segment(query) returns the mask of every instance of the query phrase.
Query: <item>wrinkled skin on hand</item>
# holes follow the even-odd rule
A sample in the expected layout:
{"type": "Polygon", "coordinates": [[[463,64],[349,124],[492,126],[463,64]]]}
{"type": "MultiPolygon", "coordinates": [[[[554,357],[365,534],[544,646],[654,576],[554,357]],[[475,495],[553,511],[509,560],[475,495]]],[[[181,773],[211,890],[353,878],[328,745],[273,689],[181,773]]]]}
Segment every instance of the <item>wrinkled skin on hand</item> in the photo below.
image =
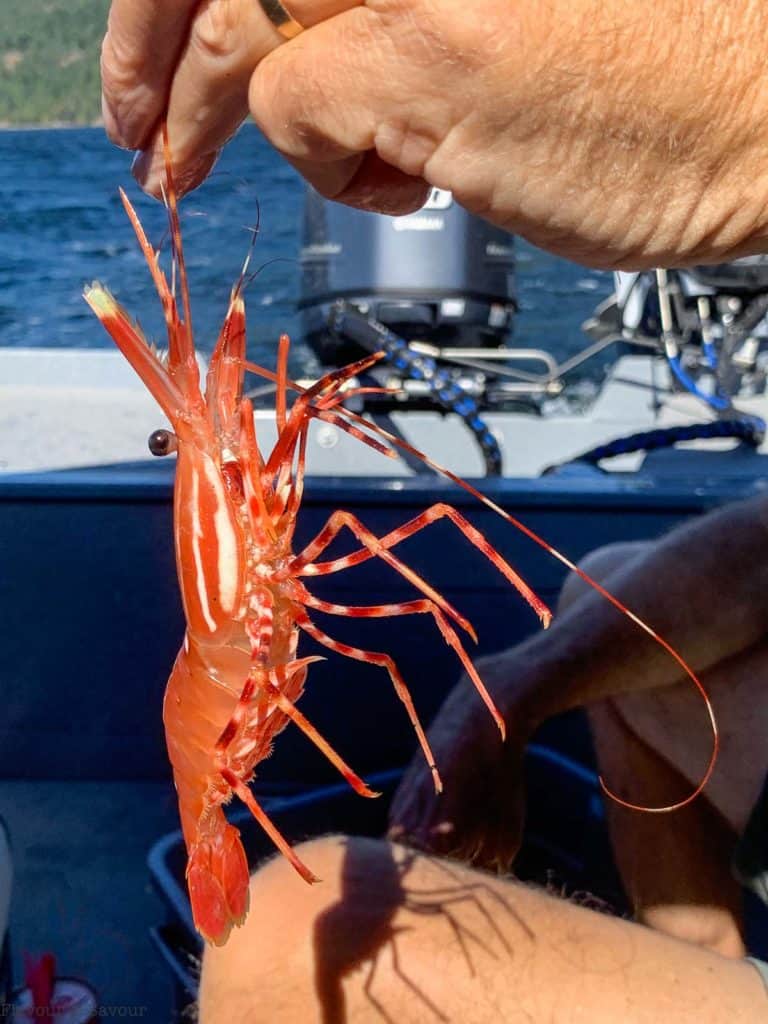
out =
{"type": "MultiPolygon", "coordinates": [[[[488,868],[509,869],[520,845],[524,817],[523,757],[528,730],[502,709],[508,724],[507,740],[503,742],[496,726],[466,676],[453,689],[432,724],[428,732],[444,787],[442,795],[435,794],[431,775],[420,750],[414,757],[401,782],[390,809],[390,837],[428,851],[451,856],[488,868]]],[[[479,660],[478,669],[492,695],[499,689],[494,683],[508,682],[509,667],[501,664],[498,656],[479,660]]]]}
{"type": "Polygon", "coordinates": [[[386,0],[282,0],[306,31],[286,44],[253,0],[113,0],[103,59],[105,122],[113,140],[145,149],[135,171],[146,189],[158,193],[161,174],[157,125],[166,110],[180,183],[187,189],[200,182],[212,165],[217,151],[249,110],[268,138],[324,195],[364,208],[403,213],[420,206],[429,185],[451,190],[466,208],[557,253],[596,266],[637,267],[723,260],[764,248],[768,237],[768,91],[764,87],[764,40],[768,34],[768,7],[759,0],[663,0],[654,4],[625,0],[386,0]]]}

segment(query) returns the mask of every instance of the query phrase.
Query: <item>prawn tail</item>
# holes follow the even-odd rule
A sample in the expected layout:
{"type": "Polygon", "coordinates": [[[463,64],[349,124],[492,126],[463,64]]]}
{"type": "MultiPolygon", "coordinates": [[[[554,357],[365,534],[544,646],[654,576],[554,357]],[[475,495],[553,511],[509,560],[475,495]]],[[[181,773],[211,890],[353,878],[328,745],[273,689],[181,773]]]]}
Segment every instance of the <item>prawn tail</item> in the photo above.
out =
{"type": "Polygon", "coordinates": [[[221,821],[216,821],[213,831],[197,842],[190,849],[187,871],[187,883],[195,926],[206,940],[220,946],[226,941],[233,926],[240,926],[246,917],[249,901],[249,870],[247,860],[238,829],[227,823],[219,807],[216,812],[221,821]]]}

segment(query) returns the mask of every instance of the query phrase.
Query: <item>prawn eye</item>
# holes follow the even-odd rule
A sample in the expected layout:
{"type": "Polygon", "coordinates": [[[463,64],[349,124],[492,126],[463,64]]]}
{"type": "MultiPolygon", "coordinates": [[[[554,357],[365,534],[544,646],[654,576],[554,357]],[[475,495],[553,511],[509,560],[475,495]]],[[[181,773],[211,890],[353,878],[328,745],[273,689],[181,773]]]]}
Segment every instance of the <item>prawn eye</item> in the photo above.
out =
{"type": "Polygon", "coordinates": [[[178,450],[178,441],[176,435],[171,431],[163,429],[158,429],[152,433],[148,439],[148,446],[151,454],[158,457],[162,457],[174,453],[178,450]]]}

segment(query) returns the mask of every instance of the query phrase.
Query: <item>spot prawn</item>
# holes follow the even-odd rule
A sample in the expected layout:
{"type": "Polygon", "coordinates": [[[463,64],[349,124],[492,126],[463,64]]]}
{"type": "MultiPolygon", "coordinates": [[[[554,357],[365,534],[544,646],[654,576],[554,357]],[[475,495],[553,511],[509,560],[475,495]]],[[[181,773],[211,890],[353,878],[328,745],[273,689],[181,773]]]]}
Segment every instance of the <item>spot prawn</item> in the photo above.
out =
{"type": "Polygon", "coordinates": [[[236,282],[202,388],[191,328],[191,311],[172,165],[166,137],[166,199],[181,306],[126,194],[120,194],[161,300],[168,337],[167,360],[148,345],[139,328],[103,285],[92,284],[84,297],[171,423],[173,431],[158,431],[149,442],[157,454],[177,453],[174,495],[174,532],[177,569],[187,631],[167,683],[163,716],[188,857],[187,880],[195,925],[207,940],[220,945],[247,914],[249,871],[239,832],[226,818],[223,807],[236,795],[305,881],[317,881],[270,819],[250,787],[257,765],[269,756],[276,737],[291,722],[311,740],[362,797],[376,796],[296,706],[315,658],[298,656],[300,632],[341,656],[383,667],[408,715],[439,793],[442,784],[428,740],[403,676],[391,656],[339,642],[315,625],[312,611],[359,618],[430,616],[472,681],[504,738],[504,722],[464,646],[459,631],[476,640],[471,623],[393,551],[400,543],[440,519],[448,519],[526,600],[546,628],[552,615],[521,577],[460,512],[441,502],[384,536],[377,536],[351,513],[337,510],[303,551],[293,552],[293,536],[302,501],[309,425],[314,421],[327,422],[390,459],[402,448],[465,490],[585,580],[668,652],[698,689],[706,705],[713,734],[712,754],[697,790],[675,805],[641,810],[668,811],[688,804],[709,780],[718,752],[717,726],[707,694],[691,668],[655,631],[567,558],[479,490],[404,441],[344,406],[346,399],[366,392],[355,379],[381,357],[373,354],[303,387],[288,378],[288,337],[280,337],[275,372],[246,361],[245,271],[236,282]],[[352,607],[330,604],[313,596],[305,581],[357,565],[377,557],[406,579],[420,595],[406,602],[352,607]],[[277,440],[268,456],[258,448],[252,403],[243,392],[247,371],[275,383],[277,440]],[[319,561],[337,535],[346,529],[360,546],[345,556],[319,561]]]}

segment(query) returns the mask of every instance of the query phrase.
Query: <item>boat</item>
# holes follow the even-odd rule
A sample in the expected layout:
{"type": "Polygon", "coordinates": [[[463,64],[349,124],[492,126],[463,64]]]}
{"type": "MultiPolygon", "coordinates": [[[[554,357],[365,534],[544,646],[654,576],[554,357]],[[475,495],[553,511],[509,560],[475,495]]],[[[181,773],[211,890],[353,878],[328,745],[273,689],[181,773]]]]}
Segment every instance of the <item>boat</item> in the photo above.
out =
{"type": "MultiPolygon", "coordinates": [[[[470,217],[438,190],[412,218],[374,218],[308,198],[304,261],[304,332],[325,364],[377,348],[385,354],[371,375],[382,393],[361,411],[408,444],[397,465],[328,424],[314,424],[308,448],[308,481],[296,543],[308,541],[337,507],[351,510],[380,535],[438,501],[450,502],[477,525],[549,605],[555,603],[565,570],[504,522],[408,451],[414,447],[459,474],[575,560],[610,541],[649,539],[722,503],[762,493],[766,486],[765,269],[761,261],[706,271],[618,279],[616,297],[595,312],[582,356],[558,363],[547,350],[516,349],[506,343],[515,312],[513,251],[510,237],[470,217]],[[568,377],[589,358],[610,348],[617,357],[591,399],[569,397],[568,377]]],[[[118,352],[0,348],[0,541],[2,545],[3,673],[8,697],[0,747],[3,807],[16,853],[17,916],[25,946],[65,950],[108,1005],[145,1008],[147,1019],[164,1021],[188,992],[197,954],[179,894],[177,817],[159,718],[163,690],[183,629],[175,578],[171,530],[172,460],[150,458],[145,441],[163,419],[118,352]],[[147,937],[150,925],[172,971],[164,973],[147,937]],[[145,858],[152,848],[152,875],[164,902],[150,892],[145,858]]],[[[413,752],[414,738],[387,681],[376,668],[332,659],[315,667],[301,709],[359,771],[388,785],[413,752]]],[[[473,547],[459,543],[450,524],[440,522],[403,545],[403,556],[477,626],[480,654],[510,646],[538,627],[534,616],[473,547]]],[[[338,794],[331,768],[289,729],[260,768],[257,789],[298,829],[376,827],[384,819],[338,794]]],[[[459,673],[454,657],[427,622],[407,632],[387,622],[337,622],[335,635],[386,650],[396,658],[425,720],[431,719],[459,673]]],[[[591,755],[583,724],[574,716],[543,731],[531,758],[534,785],[566,777],[580,794],[583,824],[595,800],[591,755]]],[[[408,599],[407,584],[370,563],[318,582],[317,595],[336,603],[360,603],[360,593],[390,602],[408,599]]],[[[276,436],[271,393],[255,382],[257,435],[267,448],[276,436]]],[[[556,841],[558,865],[589,863],[549,835],[554,815],[536,825],[537,851],[556,841]]],[[[581,875],[606,877],[604,850],[581,875]]]]}

